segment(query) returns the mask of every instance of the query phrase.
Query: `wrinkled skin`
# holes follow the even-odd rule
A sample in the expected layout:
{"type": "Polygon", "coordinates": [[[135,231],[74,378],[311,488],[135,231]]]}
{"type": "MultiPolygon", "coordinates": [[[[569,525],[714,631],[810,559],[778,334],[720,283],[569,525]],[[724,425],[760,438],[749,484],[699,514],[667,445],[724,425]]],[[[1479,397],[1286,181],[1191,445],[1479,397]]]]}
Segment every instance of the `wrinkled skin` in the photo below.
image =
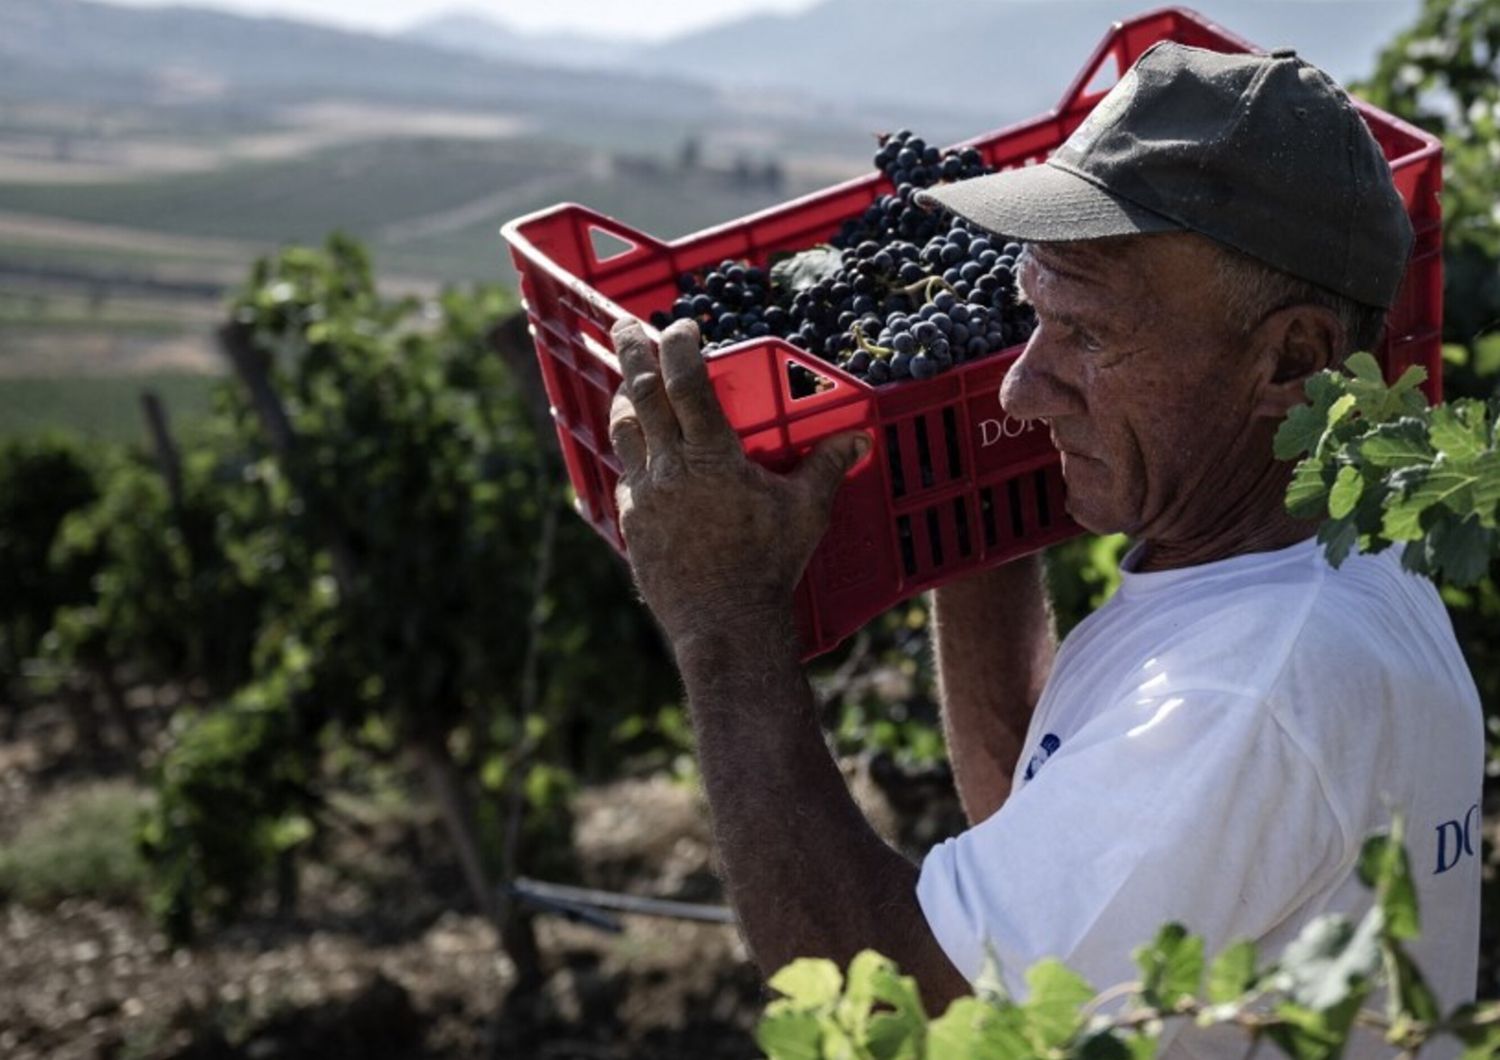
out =
{"type": "Polygon", "coordinates": [[[775,475],[748,460],[713,394],[701,353],[698,329],[691,321],[678,321],[664,332],[658,353],[638,325],[626,324],[612,333],[624,379],[612,411],[609,435],[625,472],[617,496],[622,527],[640,590],[674,645],[693,634],[705,623],[786,608],[801,573],[826,528],[833,497],[845,474],[870,445],[865,435],[851,434],[832,439],[809,456],[792,476],[775,475]]]}
{"type": "Polygon", "coordinates": [[[1301,401],[1305,376],[1328,365],[1340,340],[1337,319],[1329,310],[1300,305],[1272,313],[1245,336],[1230,327],[1208,281],[1215,269],[1215,250],[1207,240],[1185,233],[1032,247],[1024,259],[1019,283],[1037,311],[1040,326],[1005,380],[1001,400],[1009,416],[1046,422],[1062,455],[1071,515],[1096,533],[1125,532],[1148,543],[1144,570],[1183,566],[1294,543],[1314,530],[1285,516],[1282,503],[1291,468],[1271,458],[1271,439],[1286,410],[1301,401]]]}
{"type": "MultiPolygon", "coordinates": [[[[745,458],[713,396],[692,324],[669,327],[658,352],[637,325],[623,325],[613,335],[625,379],[612,411],[611,437],[625,470],[619,489],[622,527],[639,588],[672,643],[686,688],[728,887],[752,955],[768,971],[802,955],[847,961],[863,947],[879,949],[915,978],[934,1011],[968,989],[931,934],[914,894],[918,870],[876,836],[852,800],[824,743],[792,628],[793,589],[824,530],[841,477],[865,454],[862,435],[845,435],[825,441],[790,477],[768,473],[745,458]]],[[[1010,416],[1045,421],[1062,451],[1071,514],[1090,530],[1128,532],[1144,543],[1143,569],[1165,569],[1293,544],[1315,530],[1285,515],[1282,500],[1291,468],[1273,459],[1270,440],[1288,408],[1300,402],[1304,378],[1334,362],[1343,340],[1335,316],[1325,309],[1298,305],[1272,312],[1245,335],[1229,327],[1215,291],[1211,248],[1196,236],[1171,234],[1032,248],[1020,277],[1041,324],[1006,379],[1001,400],[1010,416]]],[[[976,823],[1003,805],[1022,738],[1056,650],[1040,567],[1034,556],[947,586],[935,594],[945,731],[964,808],[976,823]]]]}

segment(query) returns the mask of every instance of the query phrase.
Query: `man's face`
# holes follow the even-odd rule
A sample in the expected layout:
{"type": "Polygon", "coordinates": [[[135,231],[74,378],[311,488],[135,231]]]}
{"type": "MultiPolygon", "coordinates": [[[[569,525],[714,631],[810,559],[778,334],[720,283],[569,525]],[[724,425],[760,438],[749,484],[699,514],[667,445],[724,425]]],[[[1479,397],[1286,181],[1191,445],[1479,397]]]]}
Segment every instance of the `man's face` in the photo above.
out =
{"type": "Polygon", "coordinates": [[[1122,532],[1152,540],[1187,539],[1213,535],[1224,520],[1227,488],[1268,459],[1271,424],[1253,415],[1259,383],[1256,362],[1229,324],[1217,294],[1215,248],[1201,237],[1175,233],[1066,244],[1033,244],[1023,262],[1019,283],[1036,310],[1039,326],[1005,380],[1001,398],[1008,415],[1046,422],[1061,453],[1071,515],[1095,533],[1122,532]]]}

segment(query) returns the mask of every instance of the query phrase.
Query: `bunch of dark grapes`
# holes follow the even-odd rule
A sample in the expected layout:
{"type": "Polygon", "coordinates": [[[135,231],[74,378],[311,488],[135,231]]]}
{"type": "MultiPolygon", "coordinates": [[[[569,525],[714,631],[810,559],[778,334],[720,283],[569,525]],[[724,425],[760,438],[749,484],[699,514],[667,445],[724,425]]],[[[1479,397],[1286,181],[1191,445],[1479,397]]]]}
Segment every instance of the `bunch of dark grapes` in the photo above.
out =
{"type": "MultiPolygon", "coordinates": [[[[1014,272],[1021,247],[939,211],[926,209],[914,202],[915,193],[936,184],[992,173],[975,148],[942,152],[904,130],[882,138],[874,162],[896,191],[879,196],[860,217],[847,221],[827,247],[803,253],[818,256],[817,267],[794,284],[776,283],[767,271],[735,260],[678,278],[679,294],[670,311],[653,313],[652,324],[661,329],[677,318],[697,320],[707,352],[753,337],[777,336],[871,384],[932,377],[958,365],[1026,340],[1035,324],[1029,307],[1017,303],[1014,272]]],[[[809,373],[794,373],[794,386],[804,392],[816,385],[809,373]]]]}

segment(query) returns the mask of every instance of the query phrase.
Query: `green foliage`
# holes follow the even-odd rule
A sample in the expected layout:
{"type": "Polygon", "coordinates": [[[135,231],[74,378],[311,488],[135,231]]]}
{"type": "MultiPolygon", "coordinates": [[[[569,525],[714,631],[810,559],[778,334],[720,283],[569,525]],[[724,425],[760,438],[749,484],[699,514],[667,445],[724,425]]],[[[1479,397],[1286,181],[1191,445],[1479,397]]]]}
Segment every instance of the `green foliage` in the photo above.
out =
{"type": "Polygon", "coordinates": [[[1146,1003],[1155,1008],[1171,1011],[1186,999],[1194,998],[1201,992],[1204,973],[1203,939],[1189,935],[1181,925],[1170,924],[1163,927],[1153,942],[1136,950],[1133,956],[1141,970],[1141,996],[1146,1003]]]}
{"type": "Polygon", "coordinates": [[[830,960],[800,959],[770,978],[769,985],[785,997],[771,1003],[755,1034],[758,1042],[770,1057],[816,1060],[830,1055],[868,1060],[918,1060],[927,1019],[914,980],[899,974],[893,962],[868,950],[856,956],[849,966],[847,982],[830,960]]]}
{"type": "Polygon", "coordinates": [[[830,245],[821,244],[794,254],[789,253],[775,261],[770,270],[770,278],[773,286],[795,292],[807,290],[838,273],[843,264],[843,251],[830,245]]]}
{"type": "Polygon", "coordinates": [[[1308,404],[1293,409],[1276,435],[1275,454],[1285,461],[1299,457],[1285,503],[1291,515],[1322,521],[1318,536],[1332,564],[1338,566],[1354,548],[1376,553],[1395,543],[1404,544],[1403,563],[1408,569],[1461,586],[1473,585],[1486,575],[1500,542],[1496,523],[1500,510],[1500,460],[1496,432],[1500,399],[1487,403],[1469,398],[1428,409],[1417,389],[1426,374],[1418,367],[1409,368],[1396,383],[1386,386],[1375,358],[1362,353],[1349,358],[1347,375],[1325,371],[1307,381],[1308,404]]]}
{"type": "Polygon", "coordinates": [[[1119,564],[1130,542],[1123,533],[1102,536],[1085,535],[1072,539],[1050,549],[1047,554],[1048,583],[1059,638],[1065,636],[1084,618],[1106,602],[1120,584],[1119,564]]]}
{"type": "Polygon", "coordinates": [[[223,696],[248,679],[261,598],[232,565],[222,540],[221,525],[235,491],[243,488],[237,466],[207,450],[190,453],[182,468],[182,498],[175,503],[160,471],[133,454],[116,452],[102,465],[100,493],[94,503],[73,511],[60,527],[49,558],[51,568],[65,579],[73,572],[88,571],[90,592],[57,612],[45,648],[54,659],[87,667],[119,662],[132,664],[141,676],[154,680],[204,681],[211,693],[223,696]]]}
{"type": "Polygon", "coordinates": [[[125,603],[140,608],[155,583],[178,586],[175,602],[162,607],[162,625],[228,632],[193,609],[192,573],[205,568],[248,595],[250,679],[218,709],[179,720],[159,769],[160,806],[143,838],[159,879],[156,906],[178,938],[190,937],[198,915],[231,916],[316,836],[329,781],[320,748],[339,742],[375,758],[396,758],[415,747],[427,762],[452,763],[460,797],[477,804],[478,850],[496,869],[517,852],[529,871],[554,876],[568,871],[569,803],[576,776],[604,777],[677,737],[666,708],[679,694],[657,634],[635,600],[623,570],[584,523],[567,515],[562,479],[489,341],[489,328],[515,305],[500,289],[447,293],[432,304],[381,296],[364,251],[337,236],[324,249],[294,248],[258,263],[232,309],[251,372],[261,371],[271,397],[241,387],[227,391],[201,460],[203,481],[226,480],[210,497],[204,562],[174,547],[158,481],[118,475],[120,502],[74,532],[81,550],[98,537],[122,545],[120,602],[98,626],[112,634],[133,628],[125,603]],[[286,437],[265,426],[269,401],[285,415],[286,437]],[[517,842],[507,837],[517,799],[524,810],[517,842]]]}
{"type": "Polygon", "coordinates": [[[855,754],[867,751],[887,753],[905,767],[929,767],[947,760],[940,728],[931,642],[930,598],[924,597],[898,604],[869,624],[848,647],[819,663],[813,681],[829,705],[826,719],[840,754],[855,754]]]}
{"type": "Polygon", "coordinates": [[[60,528],[70,514],[91,504],[99,493],[94,458],[80,443],[61,437],[47,436],[0,442],[0,694],[5,684],[19,676],[22,662],[36,655],[58,609],[87,598],[89,573],[86,569],[54,570],[49,559],[60,528]]]}
{"type": "Polygon", "coordinates": [[[247,686],[221,709],[179,714],[174,718],[171,750],[155,770],[156,804],[139,831],[140,845],[153,869],[152,908],[175,942],[192,940],[201,914],[225,919],[237,912],[265,881],[279,859],[310,838],[317,799],[311,787],[317,763],[316,744],[308,736],[294,707],[298,693],[305,691],[310,660],[306,652],[289,644],[281,668],[257,684],[247,686]]]}
{"type": "Polygon", "coordinates": [[[1444,385],[1449,394],[1482,397],[1493,396],[1500,363],[1500,334],[1494,330],[1500,318],[1500,216],[1493,207],[1500,198],[1500,51],[1500,8],[1488,0],[1425,0],[1415,22],[1380,54],[1373,76],[1351,89],[1372,103],[1442,137],[1444,153],[1443,205],[1444,293],[1444,335],[1449,366],[1444,385]]]}
{"type": "Polygon", "coordinates": [[[1024,1001],[982,984],[977,996],[957,999],[943,1015],[929,1021],[913,984],[886,959],[868,950],[854,958],[845,981],[832,961],[796,960],[769,981],[781,997],[770,1004],[756,1034],[758,1043],[771,1060],[904,1057],[913,1060],[1036,1060],[1069,1057],[1141,1060],[1153,1055],[1169,1021],[1240,1027],[1250,1039],[1269,1041],[1295,1060],[1331,1060],[1343,1052],[1357,1020],[1383,1034],[1389,1044],[1410,1056],[1438,1037],[1455,1036],[1468,1047],[1465,1057],[1500,1057],[1500,1002],[1465,1006],[1443,1015],[1404,946],[1418,934],[1416,898],[1398,821],[1390,835],[1368,839],[1359,862],[1360,878],[1375,891],[1371,909],[1358,923],[1333,915],[1312,921],[1276,961],[1257,967],[1254,946],[1237,941],[1205,966],[1203,940],[1170,923],[1135,954],[1141,978],[1100,994],[1056,960],[1043,960],[1027,971],[1024,1001]],[[1386,987],[1383,1013],[1361,1008],[1382,987],[1386,987]]]}
{"type": "Polygon", "coordinates": [[[1381,52],[1373,77],[1354,86],[1353,91],[1380,107],[1443,137],[1447,160],[1443,205],[1450,246],[1473,243],[1492,257],[1500,256],[1500,224],[1491,208],[1500,194],[1500,183],[1486,148],[1500,139],[1496,106],[1500,99],[1500,12],[1490,0],[1425,0],[1416,22],[1381,52]]]}
{"type": "Polygon", "coordinates": [[[48,801],[22,824],[14,838],[0,846],[0,896],[35,906],[50,906],[67,897],[90,897],[113,902],[134,903],[142,897],[147,881],[147,866],[132,839],[137,820],[150,804],[142,791],[127,784],[108,783],[75,790],[48,801]]]}
{"type": "Polygon", "coordinates": [[[552,731],[559,712],[574,724],[587,703],[595,742],[541,757],[559,764],[605,770],[618,753],[607,736],[626,717],[676,697],[655,632],[634,602],[623,571],[579,520],[555,518],[568,499],[489,340],[488,327],[515,306],[499,288],[446,294],[434,305],[384,299],[376,292],[368,262],[356,244],[335,237],[324,252],[297,248],[260,264],[235,306],[236,318],[251,328],[255,348],[272,358],[272,380],[284,401],[297,442],[288,454],[272,454],[242,408],[244,446],[258,454],[252,473],[262,487],[264,532],[246,544],[240,560],[297,593],[286,566],[321,587],[322,599],[296,616],[323,669],[353,681],[339,710],[353,729],[374,711],[386,718],[396,739],[468,727],[471,744],[577,739],[578,734],[552,731]],[[537,657],[538,722],[548,728],[543,734],[515,727],[525,668],[532,653],[537,657]],[[334,548],[345,549],[351,569],[338,572],[334,548]],[[558,574],[538,586],[537,569],[545,563],[558,574]]]}

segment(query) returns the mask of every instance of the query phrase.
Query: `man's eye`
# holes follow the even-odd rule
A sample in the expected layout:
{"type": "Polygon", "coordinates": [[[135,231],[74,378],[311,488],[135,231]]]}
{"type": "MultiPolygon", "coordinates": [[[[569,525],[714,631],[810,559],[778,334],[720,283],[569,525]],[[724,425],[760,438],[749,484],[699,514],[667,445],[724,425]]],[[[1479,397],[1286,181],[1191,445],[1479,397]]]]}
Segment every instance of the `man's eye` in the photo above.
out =
{"type": "Polygon", "coordinates": [[[1079,343],[1087,352],[1094,353],[1102,352],[1103,347],[1103,343],[1095,336],[1091,333],[1081,329],[1077,329],[1076,333],[1079,343]]]}

